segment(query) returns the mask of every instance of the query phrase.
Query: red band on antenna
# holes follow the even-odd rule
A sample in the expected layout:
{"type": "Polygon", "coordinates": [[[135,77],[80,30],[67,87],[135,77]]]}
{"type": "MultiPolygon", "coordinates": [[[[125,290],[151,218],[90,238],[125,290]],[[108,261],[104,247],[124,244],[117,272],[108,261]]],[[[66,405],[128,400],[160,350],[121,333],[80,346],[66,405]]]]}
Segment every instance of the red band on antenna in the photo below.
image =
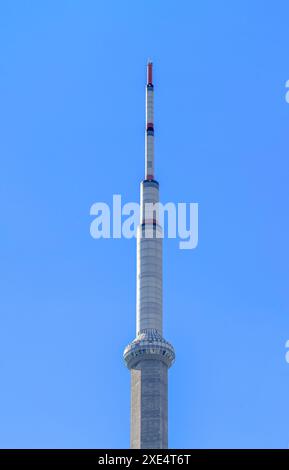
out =
{"type": "Polygon", "coordinates": [[[152,84],[152,64],[153,66],[152,62],[149,62],[147,66],[147,82],[148,84],[152,84]]]}

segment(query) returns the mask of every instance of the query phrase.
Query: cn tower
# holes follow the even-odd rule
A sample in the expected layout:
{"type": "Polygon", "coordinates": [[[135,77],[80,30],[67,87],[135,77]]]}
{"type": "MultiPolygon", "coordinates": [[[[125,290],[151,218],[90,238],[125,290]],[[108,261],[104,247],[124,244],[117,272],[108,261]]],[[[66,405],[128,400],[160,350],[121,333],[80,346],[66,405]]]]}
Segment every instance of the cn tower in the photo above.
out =
{"type": "Polygon", "coordinates": [[[163,338],[162,277],[162,228],[159,224],[157,209],[152,212],[146,210],[147,203],[154,204],[159,203],[159,184],[155,177],[154,144],[154,101],[153,66],[152,62],[147,63],[146,104],[145,155],[145,178],[140,185],[140,222],[137,232],[137,294],[136,317],[136,338],[124,349],[124,358],[127,366],[131,372],[131,428],[130,447],[134,449],[168,449],[168,370],[174,361],[175,357],[173,346],[163,338]]]}

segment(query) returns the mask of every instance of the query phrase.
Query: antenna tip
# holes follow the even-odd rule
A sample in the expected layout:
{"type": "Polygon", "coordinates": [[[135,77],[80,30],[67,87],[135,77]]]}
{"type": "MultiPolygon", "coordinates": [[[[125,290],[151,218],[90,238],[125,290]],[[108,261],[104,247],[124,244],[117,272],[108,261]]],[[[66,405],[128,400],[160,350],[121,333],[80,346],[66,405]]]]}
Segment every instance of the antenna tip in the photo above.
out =
{"type": "Polygon", "coordinates": [[[147,65],[147,83],[148,85],[152,85],[152,72],[153,64],[151,60],[149,58],[147,65]]]}

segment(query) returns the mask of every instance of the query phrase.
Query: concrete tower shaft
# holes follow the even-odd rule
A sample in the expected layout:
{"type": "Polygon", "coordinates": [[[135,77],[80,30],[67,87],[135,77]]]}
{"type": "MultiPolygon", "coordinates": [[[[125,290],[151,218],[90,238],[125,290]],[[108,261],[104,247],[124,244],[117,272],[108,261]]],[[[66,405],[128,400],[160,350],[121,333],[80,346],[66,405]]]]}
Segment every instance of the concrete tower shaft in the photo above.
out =
{"type": "Polygon", "coordinates": [[[140,216],[140,223],[137,234],[137,314],[136,335],[140,334],[144,329],[155,329],[162,335],[162,237],[162,230],[158,223],[158,213],[146,210],[149,204],[153,205],[159,202],[159,186],[157,182],[153,180],[145,180],[141,183],[140,200],[141,211],[140,216]]]}
{"type": "Polygon", "coordinates": [[[145,179],[141,182],[140,191],[140,222],[137,233],[137,295],[136,318],[136,338],[125,348],[124,357],[127,366],[131,371],[131,448],[156,448],[160,449],[168,447],[168,369],[174,361],[175,357],[173,346],[163,338],[163,324],[162,299],[163,295],[162,276],[162,229],[159,224],[157,211],[147,211],[147,204],[154,204],[159,202],[159,184],[154,178],[154,118],[153,99],[154,89],[152,81],[152,65],[150,61],[147,66],[146,107],[146,127],[145,134],[146,138],[145,153],[145,179]]]}

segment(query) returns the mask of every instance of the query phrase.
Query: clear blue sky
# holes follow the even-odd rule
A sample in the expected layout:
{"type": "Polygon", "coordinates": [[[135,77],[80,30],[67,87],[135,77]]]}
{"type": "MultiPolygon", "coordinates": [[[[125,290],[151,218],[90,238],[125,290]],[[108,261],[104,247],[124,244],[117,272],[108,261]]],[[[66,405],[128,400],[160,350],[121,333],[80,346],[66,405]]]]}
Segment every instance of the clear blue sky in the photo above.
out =
{"type": "Polygon", "coordinates": [[[135,240],[93,240],[90,236],[90,206],[97,201],[111,202],[113,194],[122,194],[124,202],[139,200],[139,183],[143,176],[145,67],[148,56],[154,60],[157,176],[163,201],[199,202],[199,244],[197,250],[181,251],[175,239],[164,242],[164,298],[165,336],[174,344],[178,358],[170,373],[170,447],[274,447],[289,448],[289,365],[285,361],[285,341],[289,339],[288,246],[289,105],[285,101],[285,82],[289,79],[288,30],[289,6],[287,1],[173,1],[13,0],[0,2],[0,211],[1,215],[0,280],[0,447],[77,447],[120,448],[129,446],[129,374],[122,362],[123,347],[135,336],[135,240]]]}

